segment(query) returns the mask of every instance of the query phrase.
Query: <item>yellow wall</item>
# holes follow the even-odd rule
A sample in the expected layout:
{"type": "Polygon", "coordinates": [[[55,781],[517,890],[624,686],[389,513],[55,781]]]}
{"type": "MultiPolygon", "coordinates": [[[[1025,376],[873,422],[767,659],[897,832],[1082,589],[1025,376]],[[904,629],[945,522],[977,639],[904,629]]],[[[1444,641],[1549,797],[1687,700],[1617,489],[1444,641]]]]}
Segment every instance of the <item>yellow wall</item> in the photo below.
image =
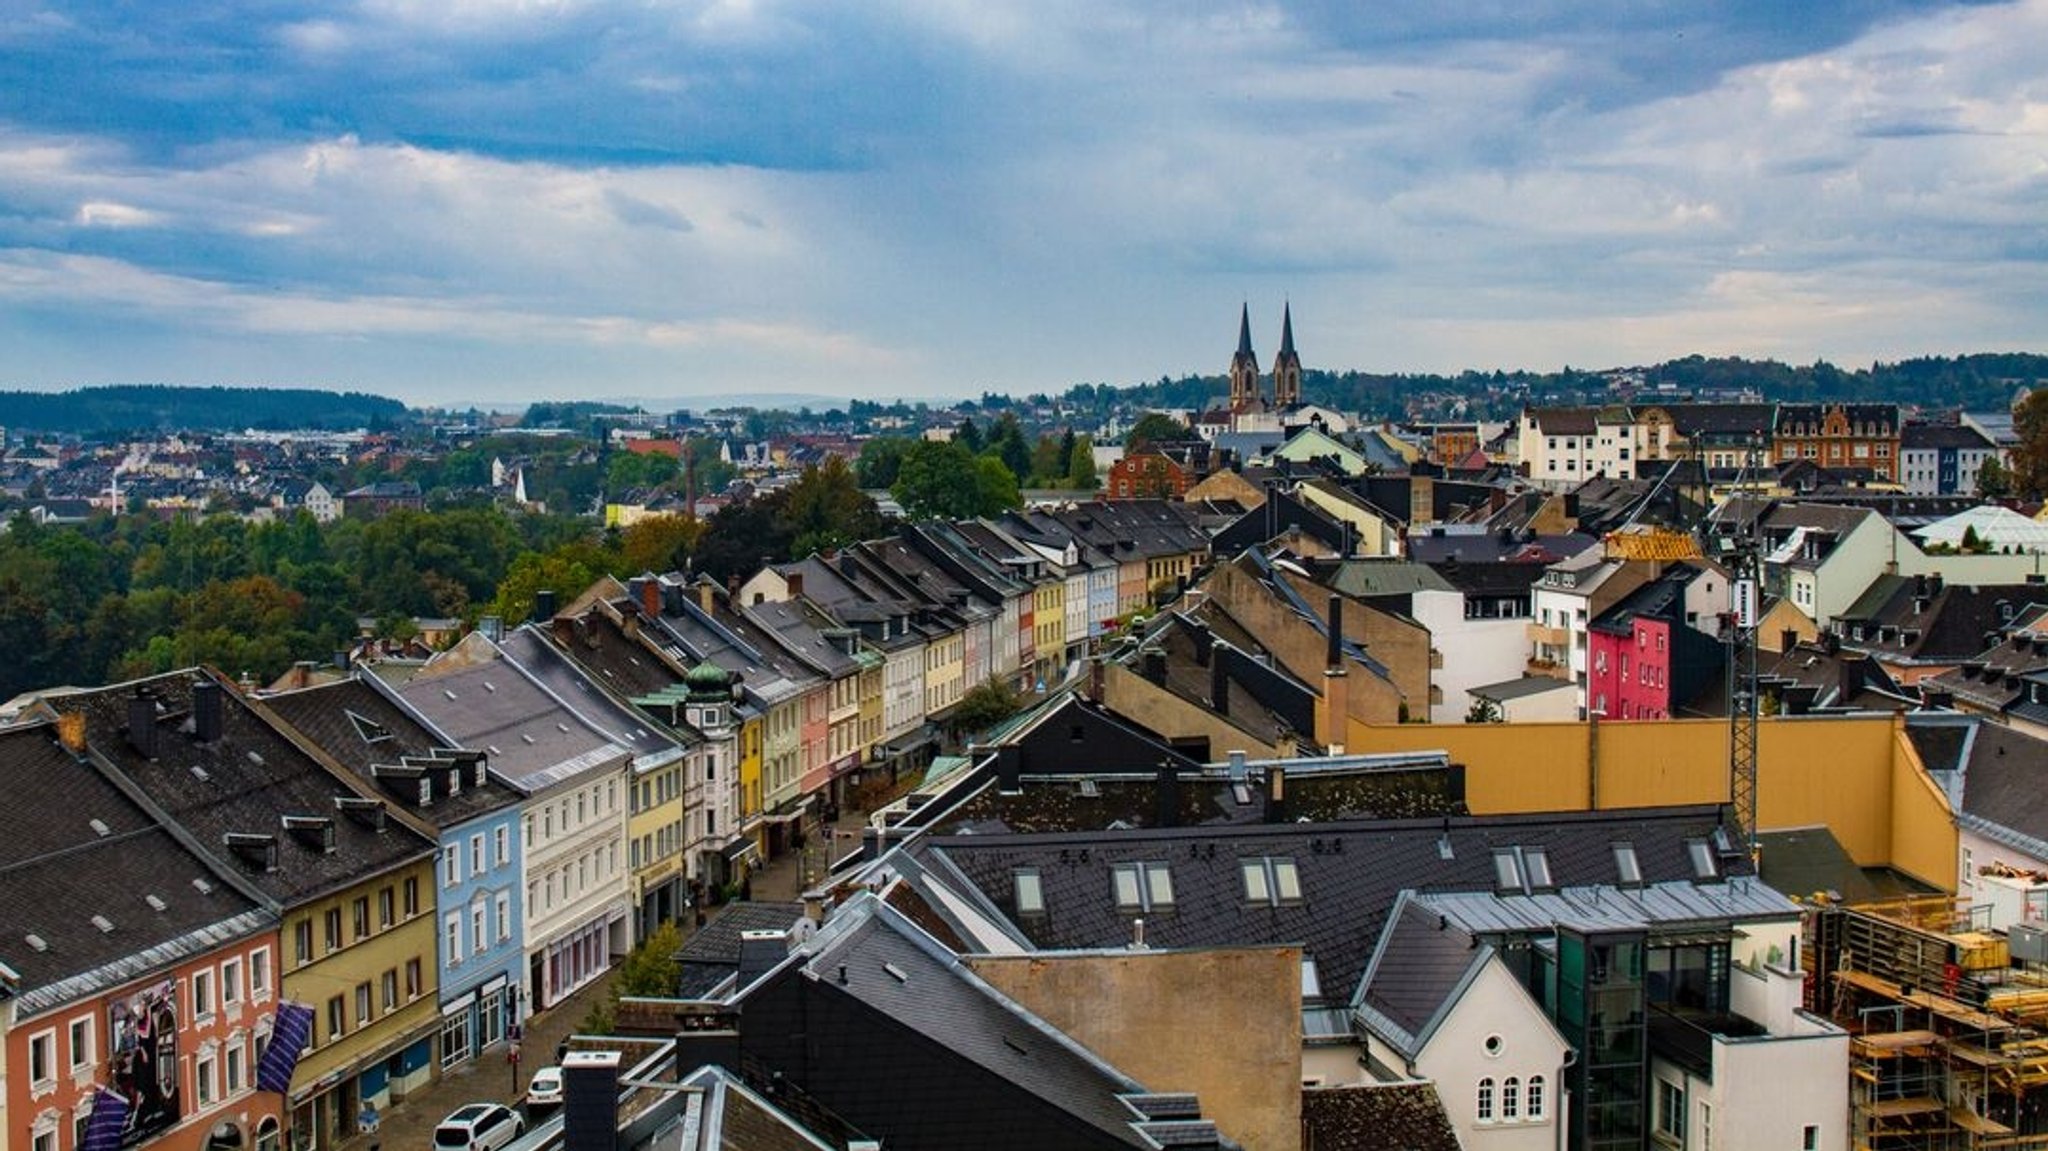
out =
{"type": "Polygon", "coordinates": [[[1113,711],[1154,731],[1181,736],[1203,736],[1209,738],[1211,759],[1222,759],[1232,751],[1243,750],[1252,758],[1279,758],[1293,755],[1294,751],[1257,739],[1208,707],[1191,702],[1144,678],[1141,674],[1113,661],[1103,664],[1103,704],[1113,711]]]}
{"type": "MultiPolygon", "coordinates": [[[[1347,750],[1354,753],[1441,749],[1466,769],[1467,803],[1476,814],[1729,802],[1728,729],[1725,719],[1529,724],[1472,724],[1417,726],[1352,724],[1347,750]]],[[[1891,865],[1933,884],[1953,888],[1956,835],[1945,801],[1923,774],[1904,735],[1901,716],[1876,715],[1840,717],[1781,717],[1762,720],[1759,734],[1758,825],[1763,830],[1825,825],[1860,865],[1891,865]]]]}
{"type": "Polygon", "coordinates": [[[742,722],[739,736],[740,756],[741,814],[743,821],[760,815],[762,811],[763,719],[759,714],[742,722]]]}
{"type": "Polygon", "coordinates": [[[1283,946],[967,958],[975,973],[1155,1092],[1196,1092],[1206,1117],[1248,1151],[1295,1151],[1300,1147],[1301,949],[1283,946]]]}

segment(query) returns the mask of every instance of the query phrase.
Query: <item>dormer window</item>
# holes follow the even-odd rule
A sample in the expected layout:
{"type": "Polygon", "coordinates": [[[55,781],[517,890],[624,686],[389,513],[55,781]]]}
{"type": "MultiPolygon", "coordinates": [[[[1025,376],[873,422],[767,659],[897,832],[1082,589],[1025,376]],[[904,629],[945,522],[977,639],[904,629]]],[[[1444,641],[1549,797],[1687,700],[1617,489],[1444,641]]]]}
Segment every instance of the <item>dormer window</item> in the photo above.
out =
{"type": "Polygon", "coordinates": [[[1037,916],[1046,913],[1041,874],[1034,868],[1020,868],[1013,872],[1013,901],[1016,913],[1021,916],[1037,916]]]}
{"type": "Polygon", "coordinates": [[[1240,860],[1241,876],[1247,901],[1254,905],[1275,906],[1298,903],[1303,899],[1297,864],[1291,857],[1249,857],[1240,860]]]}
{"type": "Polygon", "coordinates": [[[1696,880],[1707,881],[1719,878],[1719,868],[1713,845],[1706,839],[1687,840],[1686,846],[1687,854],[1696,880]]]}
{"type": "Polygon", "coordinates": [[[1620,842],[1613,845],[1613,851],[1617,872],[1617,883],[1622,886],[1640,886],[1644,879],[1633,843],[1620,842]]]}
{"type": "Polygon", "coordinates": [[[1164,862],[1116,864],[1112,873],[1114,896],[1118,910],[1149,912],[1173,907],[1174,897],[1170,867],[1164,862]]]}

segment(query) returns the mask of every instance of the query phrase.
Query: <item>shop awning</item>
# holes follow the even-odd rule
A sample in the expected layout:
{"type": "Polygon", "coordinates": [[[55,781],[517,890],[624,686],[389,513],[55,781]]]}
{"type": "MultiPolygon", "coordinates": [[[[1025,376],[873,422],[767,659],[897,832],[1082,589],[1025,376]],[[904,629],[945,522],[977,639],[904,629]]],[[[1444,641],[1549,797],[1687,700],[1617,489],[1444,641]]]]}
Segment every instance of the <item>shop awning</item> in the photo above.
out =
{"type": "Polygon", "coordinates": [[[720,851],[721,855],[730,863],[737,865],[748,864],[758,862],[759,856],[757,845],[750,838],[736,837],[726,843],[720,851]]]}

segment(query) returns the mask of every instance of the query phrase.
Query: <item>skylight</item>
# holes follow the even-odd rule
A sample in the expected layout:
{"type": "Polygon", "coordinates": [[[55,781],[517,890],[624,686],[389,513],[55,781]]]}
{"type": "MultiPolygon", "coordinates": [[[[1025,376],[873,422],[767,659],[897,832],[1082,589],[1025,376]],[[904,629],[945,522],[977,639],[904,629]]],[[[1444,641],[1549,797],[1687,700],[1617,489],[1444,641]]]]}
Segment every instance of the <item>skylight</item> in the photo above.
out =
{"type": "Polygon", "coordinates": [[[1036,869],[1019,869],[1013,873],[1013,896],[1016,912],[1020,915],[1041,915],[1046,910],[1041,876],[1036,869]]]}
{"type": "Polygon", "coordinates": [[[1641,868],[1632,843],[1618,842],[1613,845],[1613,851],[1618,877],[1618,883],[1632,886],[1641,884],[1643,880],[1641,868]]]}
{"type": "Polygon", "coordinates": [[[1707,840],[1697,839],[1687,841],[1687,853],[1692,866],[1695,878],[1699,880],[1710,880],[1718,878],[1718,865],[1712,846],[1707,840]]]}

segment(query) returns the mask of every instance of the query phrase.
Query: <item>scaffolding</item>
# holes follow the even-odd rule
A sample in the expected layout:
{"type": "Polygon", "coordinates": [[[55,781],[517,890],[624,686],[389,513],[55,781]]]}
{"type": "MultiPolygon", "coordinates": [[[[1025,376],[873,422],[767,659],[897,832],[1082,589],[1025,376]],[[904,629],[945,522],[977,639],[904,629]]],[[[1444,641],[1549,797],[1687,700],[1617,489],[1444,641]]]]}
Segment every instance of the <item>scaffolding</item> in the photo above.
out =
{"type": "Polygon", "coordinates": [[[1805,963],[1811,1004],[1851,1031],[1851,1145],[1861,1151],[1994,1151],[2048,1148],[2048,966],[2013,961],[2004,935],[1979,929],[1969,910],[1945,898],[1917,898],[1856,907],[1823,906],[1808,921],[1805,963]]]}

